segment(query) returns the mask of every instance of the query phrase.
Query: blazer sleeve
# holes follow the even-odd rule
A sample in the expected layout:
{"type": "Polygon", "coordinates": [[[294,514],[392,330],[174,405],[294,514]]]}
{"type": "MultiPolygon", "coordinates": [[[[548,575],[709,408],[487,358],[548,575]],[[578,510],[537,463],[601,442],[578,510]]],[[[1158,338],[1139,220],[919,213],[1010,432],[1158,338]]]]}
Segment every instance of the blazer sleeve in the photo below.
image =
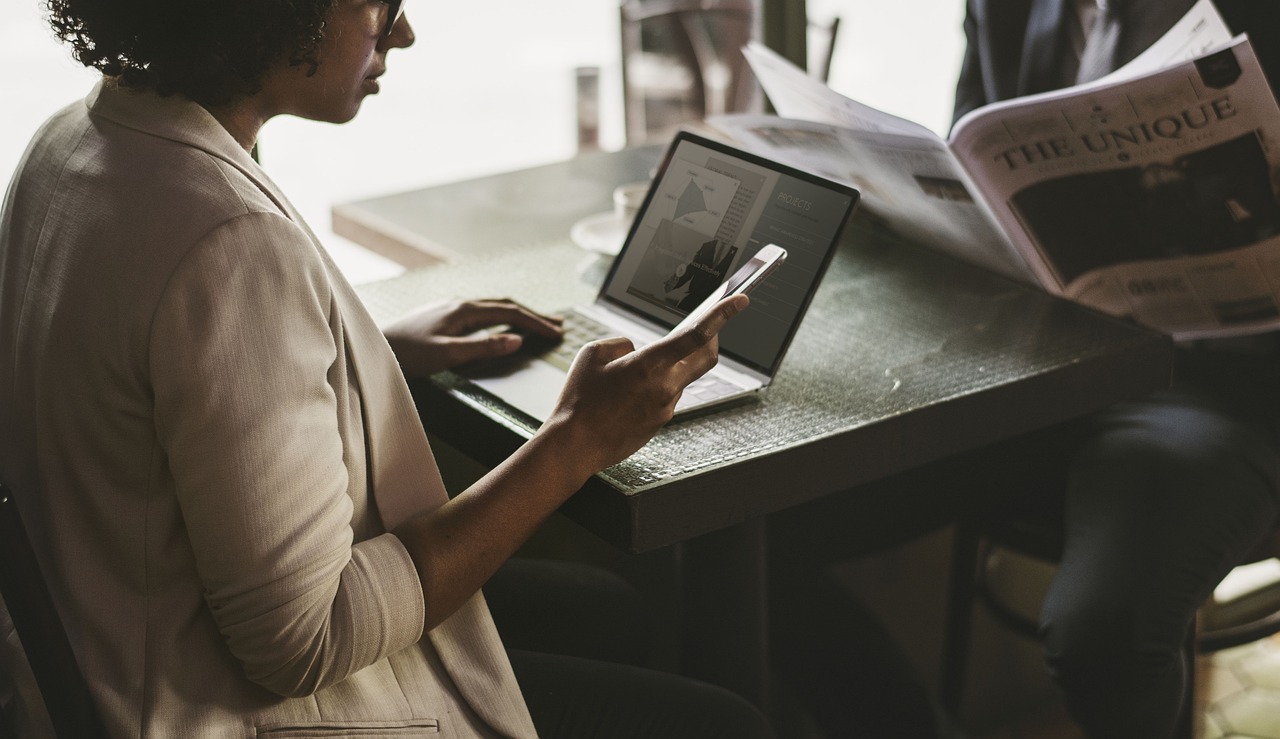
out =
{"type": "Polygon", "coordinates": [[[290,220],[275,213],[250,213],[228,220],[196,243],[171,276],[153,322],[150,365],[155,396],[157,435],[168,464],[209,607],[231,650],[252,680],[283,696],[308,695],[420,640],[424,621],[422,591],[412,563],[400,540],[387,534],[353,545],[352,504],[331,374],[339,367],[338,320],[329,279],[311,240],[290,220]]]}

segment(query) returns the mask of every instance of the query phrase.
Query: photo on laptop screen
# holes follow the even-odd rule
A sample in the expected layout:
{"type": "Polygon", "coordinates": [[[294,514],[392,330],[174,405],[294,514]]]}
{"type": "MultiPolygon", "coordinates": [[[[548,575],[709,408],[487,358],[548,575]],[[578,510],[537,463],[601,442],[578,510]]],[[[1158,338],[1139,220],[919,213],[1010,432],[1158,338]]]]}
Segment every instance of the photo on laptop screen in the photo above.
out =
{"type": "Polygon", "coordinates": [[[474,384],[539,421],[549,417],[577,348],[587,341],[608,336],[625,336],[640,346],[660,338],[767,244],[776,244],[786,250],[786,260],[752,292],[749,308],[729,321],[719,335],[720,363],[686,390],[676,408],[678,414],[752,393],[770,384],[831,259],[859,196],[854,189],[687,132],[680,132],[671,143],[625,240],[593,304],[574,306],[565,311],[565,342],[546,353],[459,371],[474,384]]]}

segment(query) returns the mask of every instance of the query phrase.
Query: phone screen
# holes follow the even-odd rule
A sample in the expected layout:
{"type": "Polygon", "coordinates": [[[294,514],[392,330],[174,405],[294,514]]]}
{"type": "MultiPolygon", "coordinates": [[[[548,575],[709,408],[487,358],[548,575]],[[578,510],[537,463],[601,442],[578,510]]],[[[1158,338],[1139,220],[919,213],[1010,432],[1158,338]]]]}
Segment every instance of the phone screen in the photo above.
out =
{"type": "Polygon", "coordinates": [[[768,244],[744,264],[685,317],[671,332],[679,331],[694,323],[724,298],[739,293],[748,293],[758,285],[786,259],[786,250],[773,244],[768,244]]]}

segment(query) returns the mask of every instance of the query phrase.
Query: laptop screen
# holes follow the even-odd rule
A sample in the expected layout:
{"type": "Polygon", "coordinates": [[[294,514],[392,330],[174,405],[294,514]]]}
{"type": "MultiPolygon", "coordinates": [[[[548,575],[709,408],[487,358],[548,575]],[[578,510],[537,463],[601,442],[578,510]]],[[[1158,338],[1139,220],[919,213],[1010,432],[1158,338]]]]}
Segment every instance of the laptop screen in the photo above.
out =
{"type": "Polygon", "coordinates": [[[766,244],[774,243],[788,250],[786,262],[751,294],[751,307],[726,325],[720,336],[720,353],[764,374],[773,375],[827,267],[858,197],[857,190],[682,131],[671,144],[628,236],[602,287],[599,299],[670,329],[724,280],[766,244]]]}

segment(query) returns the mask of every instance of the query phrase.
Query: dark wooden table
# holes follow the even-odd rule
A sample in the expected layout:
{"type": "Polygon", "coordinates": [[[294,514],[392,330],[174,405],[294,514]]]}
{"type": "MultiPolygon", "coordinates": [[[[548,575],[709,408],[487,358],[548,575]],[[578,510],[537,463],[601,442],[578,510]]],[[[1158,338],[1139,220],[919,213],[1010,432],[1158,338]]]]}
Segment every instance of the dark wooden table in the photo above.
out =
{"type": "MultiPolygon", "coordinates": [[[[747,402],[669,425],[634,456],[598,475],[562,508],[567,516],[622,550],[639,553],[680,543],[685,571],[686,670],[767,704],[766,631],[766,515],[866,487],[1045,428],[1168,385],[1172,355],[1168,339],[895,239],[863,212],[856,216],[773,385],[747,402]]],[[[437,298],[511,296],[539,310],[554,311],[595,296],[606,262],[572,245],[568,231],[579,218],[609,209],[615,185],[645,179],[662,152],[650,148],[585,156],[563,163],[343,205],[367,227],[388,224],[379,239],[411,231],[420,243],[434,244],[447,261],[360,289],[373,315],[381,321],[437,298]]],[[[487,465],[498,462],[534,433],[531,421],[446,372],[416,387],[427,430],[487,465]]],[[[875,506],[865,512],[875,526],[875,506]]]]}

